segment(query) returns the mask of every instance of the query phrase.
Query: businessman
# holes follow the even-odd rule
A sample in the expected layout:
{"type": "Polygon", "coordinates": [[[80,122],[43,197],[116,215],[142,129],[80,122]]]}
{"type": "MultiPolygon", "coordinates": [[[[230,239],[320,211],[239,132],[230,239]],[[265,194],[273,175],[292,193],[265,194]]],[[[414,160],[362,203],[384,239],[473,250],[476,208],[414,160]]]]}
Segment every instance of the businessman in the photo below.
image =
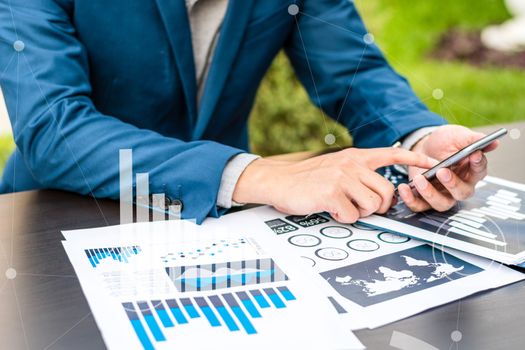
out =
{"type": "Polygon", "coordinates": [[[432,208],[444,211],[473,193],[475,184],[486,175],[486,157],[478,151],[454,170],[445,169],[438,172],[439,185],[430,184],[418,173],[483,135],[459,126],[447,125],[441,117],[429,111],[415,95],[406,81],[393,70],[370,39],[353,3],[347,0],[39,0],[0,0],[0,80],[13,128],[17,148],[8,162],[0,187],[0,193],[43,188],[62,189],[101,198],[119,198],[118,149],[133,148],[135,172],[149,172],[151,193],[166,193],[170,203],[182,204],[182,217],[202,220],[207,216],[217,216],[225,209],[245,203],[270,204],[288,213],[303,214],[326,211],[341,222],[351,222],[375,212],[385,212],[393,202],[393,185],[374,172],[378,167],[394,164],[406,165],[417,189],[416,195],[406,186],[399,187],[400,198],[416,212],[432,208]],[[345,125],[353,137],[355,148],[298,162],[281,162],[257,157],[248,151],[247,120],[260,82],[275,56],[281,49],[285,51],[296,73],[315,104],[327,114],[345,125]]]}

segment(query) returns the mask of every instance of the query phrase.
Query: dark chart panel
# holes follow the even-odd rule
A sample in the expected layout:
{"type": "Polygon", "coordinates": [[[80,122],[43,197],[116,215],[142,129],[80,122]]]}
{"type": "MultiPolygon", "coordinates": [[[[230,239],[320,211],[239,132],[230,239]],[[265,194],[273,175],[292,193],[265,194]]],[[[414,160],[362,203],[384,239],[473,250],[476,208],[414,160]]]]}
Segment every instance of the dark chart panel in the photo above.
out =
{"type": "Polygon", "coordinates": [[[165,270],[179,292],[200,291],[220,289],[241,286],[289,280],[287,276],[272,259],[268,258],[263,259],[245,260],[240,261],[186,266],[167,267],[165,270]]]}
{"type": "Polygon", "coordinates": [[[483,269],[451,255],[426,245],[422,245],[401,251],[378,257],[355,264],[320,273],[340,295],[364,307],[379,303],[455,280],[483,271],[483,269]]]}
{"type": "Polygon", "coordinates": [[[402,202],[393,208],[385,215],[390,219],[411,225],[455,239],[485,247],[494,250],[515,254],[525,250],[525,211],[522,204],[525,200],[525,192],[487,182],[484,186],[478,188],[475,195],[471,199],[459,203],[452,209],[446,212],[429,211],[421,213],[413,213],[402,202]]]}
{"type": "Polygon", "coordinates": [[[319,214],[312,214],[310,215],[304,216],[300,216],[294,215],[286,216],[285,219],[300,226],[304,228],[310,227],[329,222],[329,220],[323,216],[319,214]]]}

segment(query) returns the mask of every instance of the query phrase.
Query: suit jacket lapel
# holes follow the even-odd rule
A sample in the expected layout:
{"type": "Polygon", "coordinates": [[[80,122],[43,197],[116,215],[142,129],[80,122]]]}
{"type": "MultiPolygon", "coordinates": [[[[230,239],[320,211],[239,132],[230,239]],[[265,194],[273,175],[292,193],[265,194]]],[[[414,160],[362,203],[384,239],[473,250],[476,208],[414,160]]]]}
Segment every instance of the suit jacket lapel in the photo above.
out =
{"type": "Polygon", "coordinates": [[[204,133],[217,104],[232,65],[242,41],[244,32],[249,19],[252,6],[254,0],[228,0],[230,1],[220,33],[220,35],[216,50],[214,54],[208,76],[206,80],[199,113],[193,135],[194,140],[201,138],[204,133]]]}
{"type": "Polygon", "coordinates": [[[196,98],[196,77],[191,38],[191,29],[189,23],[185,0],[156,0],[158,8],[168,36],[182,83],[189,116],[193,126],[197,117],[196,98]]]}

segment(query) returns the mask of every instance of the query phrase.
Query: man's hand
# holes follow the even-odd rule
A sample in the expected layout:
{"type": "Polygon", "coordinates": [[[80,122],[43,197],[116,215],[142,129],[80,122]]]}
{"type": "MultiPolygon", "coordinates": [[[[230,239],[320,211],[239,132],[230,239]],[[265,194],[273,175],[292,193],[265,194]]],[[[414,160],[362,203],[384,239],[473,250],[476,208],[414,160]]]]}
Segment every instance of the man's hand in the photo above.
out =
{"type": "Polygon", "coordinates": [[[384,213],[391,207],[395,186],[374,171],[378,168],[394,164],[403,164],[426,169],[438,163],[424,154],[397,148],[360,149],[351,148],[334,153],[324,155],[298,162],[283,162],[266,159],[259,159],[251,163],[245,170],[237,183],[233,196],[234,201],[244,203],[252,203],[269,204],[288,214],[303,215],[326,211],[330,213],[335,220],[345,223],[355,222],[359,217],[367,216],[375,212],[384,213]]]}
{"type": "MultiPolygon", "coordinates": [[[[415,195],[407,184],[400,185],[398,190],[401,198],[412,211],[422,211],[432,208],[439,211],[445,211],[453,207],[457,201],[468,199],[474,192],[476,183],[483,179],[487,173],[487,160],[483,153],[493,150],[498,146],[498,141],[495,141],[482,151],[477,151],[450,169],[440,169],[437,173],[437,179],[430,183],[420,174],[425,170],[409,165],[409,177],[413,179],[415,187],[419,195],[415,195]]],[[[455,153],[475,141],[485,136],[485,135],[457,125],[446,125],[440,127],[417,143],[412,150],[417,153],[426,155],[440,161],[455,153]]]]}

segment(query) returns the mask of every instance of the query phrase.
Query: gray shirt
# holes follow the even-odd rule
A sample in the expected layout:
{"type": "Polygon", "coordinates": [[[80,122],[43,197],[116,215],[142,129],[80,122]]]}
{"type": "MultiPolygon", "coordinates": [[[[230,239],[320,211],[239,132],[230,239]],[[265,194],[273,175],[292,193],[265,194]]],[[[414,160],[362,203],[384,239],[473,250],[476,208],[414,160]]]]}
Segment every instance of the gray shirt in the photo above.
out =
{"type": "MultiPolygon", "coordinates": [[[[191,30],[193,51],[196,74],[197,87],[198,91],[197,96],[197,101],[199,106],[204,89],[205,83],[213,83],[207,81],[210,64],[219,38],[221,25],[225,16],[228,4],[228,0],[186,0],[189,19],[191,30]]],[[[237,182],[244,169],[255,159],[259,158],[259,156],[246,153],[242,153],[229,160],[223,172],[217,199],[217,205],[224,208],[229,208],[238,204],[232,201],[233,193],[237,182]]]]}

